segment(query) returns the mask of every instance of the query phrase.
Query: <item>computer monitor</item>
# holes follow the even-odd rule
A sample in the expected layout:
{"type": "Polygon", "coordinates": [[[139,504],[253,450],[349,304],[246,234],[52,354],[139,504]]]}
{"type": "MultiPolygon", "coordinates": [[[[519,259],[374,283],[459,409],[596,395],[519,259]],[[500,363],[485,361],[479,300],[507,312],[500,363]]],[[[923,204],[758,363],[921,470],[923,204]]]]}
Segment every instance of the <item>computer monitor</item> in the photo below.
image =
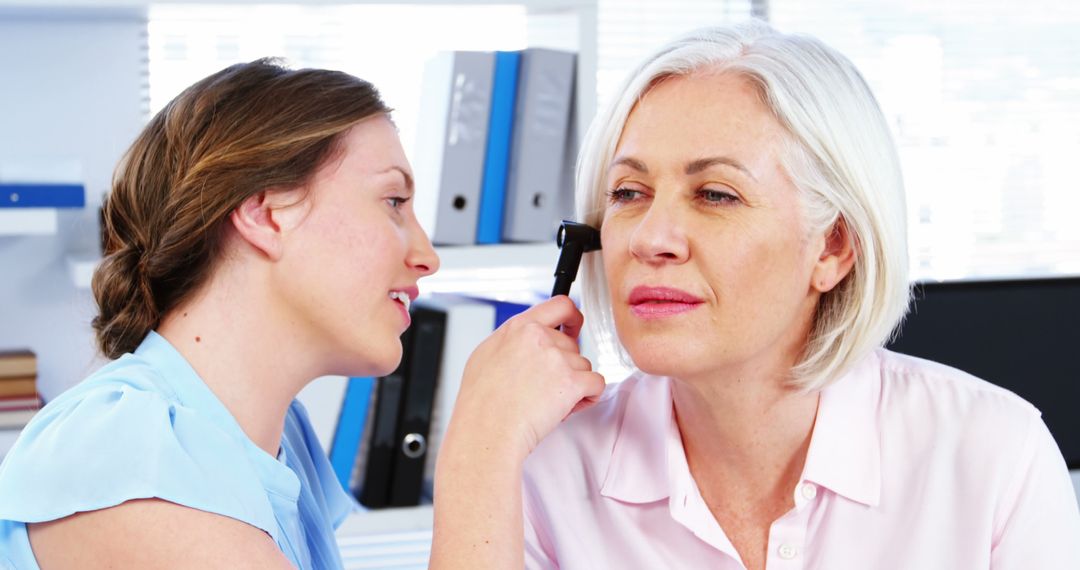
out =
{"type": "Polygon", "coordinates": [[[1070,469],[1080,468],[1080,276],[1024,280],[963,281],[916,284],[913,305],[895,340],[888,345],[891,350],[932,360],[958,368],[1016,393],[1041,410],[1046,424],[1056,440],[1070,469]]]}

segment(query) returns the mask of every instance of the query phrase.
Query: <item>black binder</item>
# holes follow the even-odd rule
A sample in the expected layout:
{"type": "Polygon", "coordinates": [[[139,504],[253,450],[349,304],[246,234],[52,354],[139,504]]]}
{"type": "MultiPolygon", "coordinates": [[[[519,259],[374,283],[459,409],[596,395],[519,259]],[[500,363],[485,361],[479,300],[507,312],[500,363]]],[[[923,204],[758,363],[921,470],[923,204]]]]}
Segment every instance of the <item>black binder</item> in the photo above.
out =
{"type": "Polygon", "coordinates": [[[390,489],[390,506],[413,506],[419,504],[424,482],[425,466],[428,456],[428,440],[434,399],[441,366],[447,317],[446,312],[417,304],[411,308],[413,337],[409,353],[403,355],[403,360],[409,360],[407,379],[405,383],[399,417],[394,463],[394,474],[390,489]]]}
{"type": "Polygon", "coordinates": [[[409,327],[403,334],[401,339],[403,350],[402,360],[397,369],[390,374],[377,380],[375,411],[363,477],[356,495],[358,501],[366,507],[375,509],[390,506],[391,487],[394,477],[394,466],[398,437],[398,426],[404,392],[409,370],[411,347],[415,325],[409,327]]]}

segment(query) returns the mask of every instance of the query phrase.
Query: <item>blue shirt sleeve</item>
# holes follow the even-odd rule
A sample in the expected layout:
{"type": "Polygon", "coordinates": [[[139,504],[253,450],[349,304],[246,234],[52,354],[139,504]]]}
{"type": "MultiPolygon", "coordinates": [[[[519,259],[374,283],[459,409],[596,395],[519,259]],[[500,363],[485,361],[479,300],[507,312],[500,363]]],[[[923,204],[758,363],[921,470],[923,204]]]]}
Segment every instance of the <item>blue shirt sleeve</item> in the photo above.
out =
{"type": "Polygon", "coordinates": [[[244,521],[275,535],[276,527],[273,510],[241,443],[204,415],[167,398],[165,394],[133,383],[113,382],[77,388],[44,408],[26,428],[0,468],[0,519],[29,523],[55,520],[79,512],[108,508],[136,498],[157,498],[244,521]]]}

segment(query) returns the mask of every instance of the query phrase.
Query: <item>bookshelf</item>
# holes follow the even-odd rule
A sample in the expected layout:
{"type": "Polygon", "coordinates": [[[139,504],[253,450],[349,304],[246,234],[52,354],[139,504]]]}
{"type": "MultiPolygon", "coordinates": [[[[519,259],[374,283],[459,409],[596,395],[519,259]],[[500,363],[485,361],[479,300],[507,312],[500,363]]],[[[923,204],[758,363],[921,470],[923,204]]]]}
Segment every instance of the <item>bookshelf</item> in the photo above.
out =
{"type": "MultiPolygon", "coordinates": [[[[550,288],[559,251],[554,242],[529,244],[504,244],[484,246],[441,246],[436,248],[441,264],[439,271],[434,275],[419,282],[423,292],[502,292],[550,288]]],[[[89,289],[92,275],[100,260],[98,256],[72,254],[67,256],[67,266],[70,277],[75,287],[81,289],[89,289]]]]}
{"type": "Polygon", "coordinates": [[[55,208],[23,208],[13,209],[0,209],[0,236],[54,235],[58,228],[58,214],[55,208]]]}

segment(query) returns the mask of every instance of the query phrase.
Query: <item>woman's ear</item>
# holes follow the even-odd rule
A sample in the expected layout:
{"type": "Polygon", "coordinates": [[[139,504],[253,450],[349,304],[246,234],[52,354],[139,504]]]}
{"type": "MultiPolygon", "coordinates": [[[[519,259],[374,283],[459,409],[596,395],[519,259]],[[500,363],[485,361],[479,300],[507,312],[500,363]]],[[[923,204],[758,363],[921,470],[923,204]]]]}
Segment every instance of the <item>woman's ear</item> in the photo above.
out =
{"type": "Polygon", "coordinates": [[[282,249],[282,228],[275,218],[273,201],[269,192],[261,191],[248,197],[230,213],[230,220],[236,232],[242,240],[270,259],[275,261],[280,258],[282,249]]]}
{"type": "Polygon", "coordinates": [[[830,291],[846,277],[852,270],[857,252],[849,228],[841,216],[832,226],[824,237],[824,246],[814,266],[810,287],[822,294],[830,291]]]}

